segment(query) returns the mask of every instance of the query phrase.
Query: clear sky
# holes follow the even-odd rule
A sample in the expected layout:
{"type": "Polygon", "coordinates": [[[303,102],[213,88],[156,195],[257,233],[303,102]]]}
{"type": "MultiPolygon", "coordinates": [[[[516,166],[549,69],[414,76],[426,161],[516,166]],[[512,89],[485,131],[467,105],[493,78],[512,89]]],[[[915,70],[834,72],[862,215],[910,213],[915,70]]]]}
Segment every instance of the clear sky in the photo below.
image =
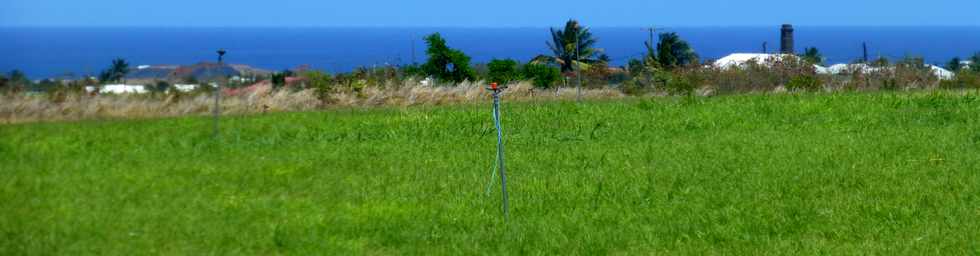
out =
{"type": "Polygon", "coordinates": [[[1,0],[0,5],[0,26],[145,26],[208,27],[301,26],[468,27],[545,27],[561,25],[565,19],[575,18],[590,26],[608,27],[627,26],[748,26],[790,23],[797,25],[843,25],[876,26],[928,25],[980,26],[980,0],[818,0],[810,1],[788,0],[675,0],[671,1],[637,0],[606,1],[600,0],[573,0],[553,1],[531,0],[487,0],[481,1],[459,0],[277,0],[271,1],[239,0],[1,0]]]}

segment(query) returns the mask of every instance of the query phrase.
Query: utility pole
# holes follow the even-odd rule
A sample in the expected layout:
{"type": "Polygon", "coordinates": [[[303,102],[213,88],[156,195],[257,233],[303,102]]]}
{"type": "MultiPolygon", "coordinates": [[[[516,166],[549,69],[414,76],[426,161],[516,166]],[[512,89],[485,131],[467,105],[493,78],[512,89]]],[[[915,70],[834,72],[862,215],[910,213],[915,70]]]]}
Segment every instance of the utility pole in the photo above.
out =
{"type": "Polygon", "coordinates": [[[767,48],[767,43],[765,40],[762,45],[762,53],[768,53],[767,48]]]}
{"type": "Polygon", "coordinates": [[[649,34],[649,43],[651,48],[655,47],[655,39],[656,31],[660,30],[664,30],[667,28],[665,27],[660,27],[652,26],[648,28],[649,34]]]}
{"type": "Polygon", "coordinates": [[[413,65],[417,64],[416,59],[416,58],[415,40],[417,40],[413,37],[411,41],[411,49],[412,63],[413,65]]]}
{"type": "Polygon", "coordinates": [[[576,98],[578,102],[581,102],[581,88],[582,82],[580,73],[579,56],[580,51],[579,46],[579,32],[578,27],[576,27],[575,36],[576,36],[575,47],[575,60],[572,64],[572,66],[575,71],[576,76],[577,80],[577,96],[576,98]]]}
{"type": "MultiPolygon", "coordinates": [[[[215,85],[215,98],[213,111],[214,117],[214,138],[217,138],[219,134],[220,112],[220,105],[221,91],[220,80],[219,78],[215,85]]],[[[223,66],[223,55],[227,52],[223,49],[219,49],[217,52],[218,56],[218,67],[220,72],[219,77],[224,75],[222,70],[223,66]]]]}
{"type": "Polygon", "coordinates": [[[651,48],[654,47],[654,40],[655,32],[656,28],[652,26],[649,29],[649,43],[651,48]]]}

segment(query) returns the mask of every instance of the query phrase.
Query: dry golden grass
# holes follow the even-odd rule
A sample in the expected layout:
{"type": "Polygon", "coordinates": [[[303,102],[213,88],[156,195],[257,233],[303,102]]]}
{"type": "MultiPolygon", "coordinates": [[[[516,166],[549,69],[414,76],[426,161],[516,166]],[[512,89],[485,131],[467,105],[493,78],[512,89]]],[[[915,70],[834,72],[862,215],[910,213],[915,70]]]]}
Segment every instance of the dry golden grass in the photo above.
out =
{"type": "MultiPolygon", "coordinates": [[[[207,94],[189,95],[160,94],[156,95],[99,95],[69,94],[57,100],[47,95],[16,94],[0,96],[0,123],[18,123],[44,121],[64,121],[115,118],[146,118],[210,114],[213,104],[213,98],[207,94]]],[[[408,82],[397,86],[368,87],[358,91],[342,91],[334,93],[326,105],[322,105],[312,89],[298,91],[284,90],[272,90],[268,87],[258,88],[247,93],[223,96],[221,103],[222,114],[245,114],[290,111],[307,111],[325,107],[439,105],[485,102],[490,100],[490,95],[482,83],[463,83],[456,86],[431,86],[408,82]]],[[[575,88],[562,88],[558,90],[535,89],[529,83],[521,82],[510,85],[504,92],[504,99],[514,101],[545,100],[571,100],[576,98],[575,88]]],[[[584,89],[582,94],[584,99],[620,98],[625,96],[617,89],[604,88],[600,89],[584,89]]]]}

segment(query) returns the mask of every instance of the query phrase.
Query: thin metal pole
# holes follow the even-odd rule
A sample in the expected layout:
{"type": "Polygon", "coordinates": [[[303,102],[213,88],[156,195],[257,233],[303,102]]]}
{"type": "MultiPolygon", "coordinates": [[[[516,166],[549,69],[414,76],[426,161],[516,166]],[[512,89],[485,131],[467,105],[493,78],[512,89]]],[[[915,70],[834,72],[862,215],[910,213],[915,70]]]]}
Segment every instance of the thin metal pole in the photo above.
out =
{"type": "Polygon", "coordinates": [[[499,97],[500,89],[494,89],[493,94],[493,102],[494,120],[497,131],[497,156],[502,187],[502,205],[505,221],[509,220],[509,206],[507,188],[507,183],[504,158],[504,152],[500,120],[499,105],[499,97]]]}
{"type": "Polygon", "coordinates": [[[576,35],[576,41],[575,45],[576,49],[575,56],[575,62],[573,62],[573,68],[574,68],[576,72],[577,82],[577,96],[576,98],[578,102],[581,102],[581,86],[582,82],[580,73],[579,56],[580,52],[579,45],[579,31],[577,26],[575,31],[576,35]]]}
{"type": "MultiPolygon", "coordinates": [[[[213,133],[214,138],[217,138],[219,134],[220,112],[220,104],[221,92],[220,79],[218,79],[218,82],[215,82],[215,98],[213,111],[214,119],[214,135],[213,133]]],[[[219,72],[222,72],[221,69],[223,66],[223,56],[226,52],[222,49],[217,51],[218,55],[218,60],[219,72]]],[[[223,76],[223,73],[218,75],[223,76]]]]}

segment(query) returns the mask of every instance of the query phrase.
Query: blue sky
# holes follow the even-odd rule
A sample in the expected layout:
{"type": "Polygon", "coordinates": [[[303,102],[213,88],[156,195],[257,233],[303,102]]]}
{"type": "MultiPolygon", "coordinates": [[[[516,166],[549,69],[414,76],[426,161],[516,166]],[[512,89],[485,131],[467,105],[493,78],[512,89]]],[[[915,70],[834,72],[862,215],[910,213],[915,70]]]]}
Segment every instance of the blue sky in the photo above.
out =
{"type": "Polygon", "coordinates": [[[490,0],[478,1],[456,0],[396,0],[384,1],[362,0],[283,0],[271,1],[241,0],[235,1],[217,0],[4,0],[0,4],[0,26],[139,26],[210,27],[299,26],[444,27],[542,27],[557,26],[569,18],[575,18],[590,26],[607,27],[630,26],[749,26],[791,23],[798,25],[850,25],[873,26],[932,25],[980,26],[980,0],[820,0],[814,1],[776,0],[684,0],[662,1],[626,0],[617,1],[581,0],[548,1],[528,0],[490,0]]]}

